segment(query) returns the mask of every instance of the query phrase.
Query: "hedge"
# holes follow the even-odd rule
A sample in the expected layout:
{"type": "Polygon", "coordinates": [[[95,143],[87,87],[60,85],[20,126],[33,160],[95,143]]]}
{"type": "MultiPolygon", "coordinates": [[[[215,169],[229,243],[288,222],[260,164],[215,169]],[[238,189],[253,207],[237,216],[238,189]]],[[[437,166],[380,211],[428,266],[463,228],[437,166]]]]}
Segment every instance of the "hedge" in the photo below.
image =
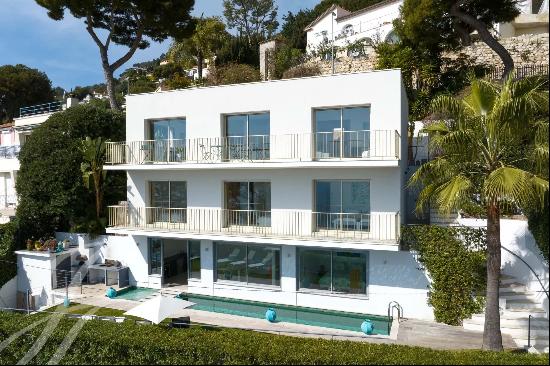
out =
{"type": "MultiPolygon", "coordinates": [[[[62,360],[61,364],[272,364],[463,364],[548,364],[548,356],[509,352],[491,352],[478,350],[460,351],[443,351],[417,347],[304,338],[298,338],[231,329],[217,329],[205,327],[193,327],[189,329],[170,329],[161,326],[137,325],[130,322],[119,324],[97,320],[86,323],[62,360]]],[[[25,336],[21,337],[0,353],[0,364],[15,364],[30,348],[45,327],[44,323],[25,336]]],[[[44,364],[48,362],[76,320],[63,318],[40,353],[30,363],[44,364]]],[[[0,340],[4,338],[44,315],[28,316],[10,313],[0,313],[0,340]]]]}
{"type": "Polygon", "coordinates": [[[429,303],[434,309],[434,316],[436,321],[452,325],[461,325],[463,320],[469,318],[474,314],[482,311],[484,306],[484,297],[478,295],[484,293],[486,281],[486,249],[485,230],[463,227],[444,227],[432,225],[403,226],[402,235],[402,245],[406,248],[417,251],[419,255],[419,261],[426,269],[432,281],[429,288],[429,303]]]}
{"type": "Polygon", "coordinates": [[[16,225],[13,221],[5,224],[0,224],[0,288],[17,274],[16,257],[14,252],[16,249],[16,242],[15,238],[16,230],[16,225]]]}

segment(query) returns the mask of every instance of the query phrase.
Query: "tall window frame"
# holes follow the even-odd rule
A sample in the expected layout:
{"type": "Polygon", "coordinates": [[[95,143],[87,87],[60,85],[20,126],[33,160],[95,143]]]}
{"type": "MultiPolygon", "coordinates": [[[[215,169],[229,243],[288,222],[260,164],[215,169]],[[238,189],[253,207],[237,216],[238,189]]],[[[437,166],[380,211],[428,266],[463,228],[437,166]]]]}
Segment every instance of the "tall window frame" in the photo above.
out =
{"type": "Polygon", "coordinates": [[[269,111],[258,112],[225,114],[223,120],[223,127],[225,142],[225,160],[270,160],[270,142],[271,120],[269,111]]]}
{"type": "Polygon", "coordinates": [[[172,180],[160,181],[149,181],[150,222],[170,222],[185,223],[187,219],[187,181],[176,181],[172,180]],[[162,199],[163,197],[155,197],[155,191],[161,191],[164,190],[168,193],[167,199],[162,199]],[[177,184],[185,191],[183,193],[173,194],[174,189],[177,184]],[[155,190],[155,186],[160,187],[155,190]],[[178,201],[183,203],[177,204],[178,201]],[[158,203],[160,199],[160,204],[158,203]]]}

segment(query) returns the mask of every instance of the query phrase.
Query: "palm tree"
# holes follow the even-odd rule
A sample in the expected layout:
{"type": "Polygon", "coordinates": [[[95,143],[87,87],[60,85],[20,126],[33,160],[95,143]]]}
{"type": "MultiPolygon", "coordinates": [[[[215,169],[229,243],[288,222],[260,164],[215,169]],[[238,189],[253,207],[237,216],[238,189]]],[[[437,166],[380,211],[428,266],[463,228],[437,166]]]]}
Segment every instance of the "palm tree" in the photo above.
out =
{"type": "Polygon", "coordinates": [[[502,338],[500,329],[499,294],[500,267],[501,263],[500,226],[501,209],[505,207],[527,208],[541,206],[549,186],[547,172],[549,151],[548,146],[548,100],[547,79],[531,78],[515,81],[513,72],[501,85],[480,79],[471,79],[471,85],[462,97],[440,96],[432,101],[432,111],[442,119],[424,128],[430,137],[430,148],[436,157],[422,166],[411,176],[409,184],[422,186],[417,205],[417,212],[431,205],[446,214],[473,204],[482,208],[487,218],[487,285],[483,348],[490,350],[502,350],[502,338]]]}
{"type": "Polygon", "coordinates": [[[84,183],[89,190],[90,188],[90,177],[92,177],[95,192],[96,204],[96,218],[100,218],[103,201],[103,184],[105,180],[106,171],[102,170],[106,160],[106,146],[105,142],[101,137],[94,139],[87,137],[82,141],[81,150],[83,157],[83,161],[81,164],[81,170],[83,177],[84,183]]]}

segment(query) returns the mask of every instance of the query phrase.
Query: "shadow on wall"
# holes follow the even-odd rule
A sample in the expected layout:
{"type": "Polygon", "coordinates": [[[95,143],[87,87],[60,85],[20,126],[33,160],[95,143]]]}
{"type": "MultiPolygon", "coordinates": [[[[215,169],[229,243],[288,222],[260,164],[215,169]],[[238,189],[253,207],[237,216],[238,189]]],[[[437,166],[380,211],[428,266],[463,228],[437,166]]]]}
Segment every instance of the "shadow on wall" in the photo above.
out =
{"type": "Polygon", "coordinates": [[[370,251],[370,260],[371,268],[369,272],[369,285],[406,288],[422,290],[427,290],[430,282],[425,272],[421,270],[421,266],[417,259],[415,254],[410,252],[398,252],[370,251]]]}

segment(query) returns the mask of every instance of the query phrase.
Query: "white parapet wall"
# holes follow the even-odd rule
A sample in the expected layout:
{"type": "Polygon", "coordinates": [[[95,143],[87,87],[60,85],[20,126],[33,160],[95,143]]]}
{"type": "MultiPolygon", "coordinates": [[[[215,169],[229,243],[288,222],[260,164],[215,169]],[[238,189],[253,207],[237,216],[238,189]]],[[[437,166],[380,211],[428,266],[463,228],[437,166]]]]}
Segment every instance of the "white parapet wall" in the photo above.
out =
{"type": "Polygon", "coordinates": [[[3,285],[0,289],[0,308],[16,308],[17,290],[17,275],[3,285]]]}

